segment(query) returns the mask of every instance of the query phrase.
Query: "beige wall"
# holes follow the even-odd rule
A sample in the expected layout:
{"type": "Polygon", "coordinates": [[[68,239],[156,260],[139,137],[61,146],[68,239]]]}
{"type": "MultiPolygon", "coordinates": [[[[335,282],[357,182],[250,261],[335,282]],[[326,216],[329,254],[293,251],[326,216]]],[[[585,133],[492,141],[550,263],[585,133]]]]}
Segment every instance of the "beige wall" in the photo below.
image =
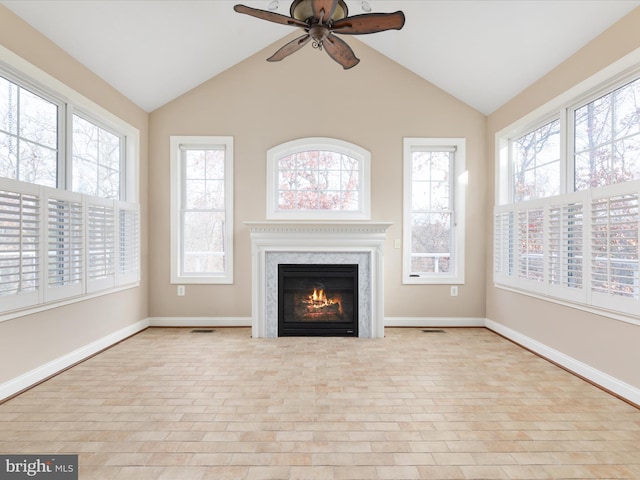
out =
{"type": "Polygon", "coordinates": [[[447,94],[366,46],[351,36],[348,41],[362,61],[357,67],[346,72],[324,53],[312,49],[310,45],[279,63],[269,63],[264,60],[287,40],[282,40],[150,114],[150,251],[153,261],[150,266],[150,316],[250,317],[251,313],[251,273],[249,232],[242,222],[265,220],[266,151],[274,146],[293,139],[310,136],[334,137],[358,144],[372,153],[372,220],[394,222],[388,233],[385,254],[385,316],[390,317],[484,317],[484,194],[485,116],[447,94]],[[170,135],[230,135],[234,137],[235,163],[235,284],[223,286],[187,286],[185,297],[178,297],[170,279],[169,139],[170,135]],[[402,237],[402,149],[404,136],[425,137],[465,137],[467,141],[467,163],[470,178],[467,195],[467,215],[466,282],[459,290],[459,297],[449,297],[449,286],[407,286],[401,284],[401,251],[394,248],[394,240],[402,237]]]}
{"type": "Polygon", "coordinates": [[[492,246],[491,207],[494,203],[494,139],[497,132],[627,54],[640,47],[640,9],[639,7],[566,61],[487,118],[487,146],[486,167],[488,174],[486,230],[487,234],[486,266],[487,280],[487,317],[631,385],[640,388],[640,327],[631,324],[513,293],[493,287],[492,278],[492,246]]]}
{"type": "Polygon", "coordinates": [[[4,7],[0,5],[0,44],[51,75],[140,130],[141,137],[140,186],[142,217],[142,265],[143,273],[141,287],[77,303],[53,310],[0,322],[0,384],[32,370],[99,339],[148,317],[147,258],[147,214],[148,114],[136,106],[4,7]]]}

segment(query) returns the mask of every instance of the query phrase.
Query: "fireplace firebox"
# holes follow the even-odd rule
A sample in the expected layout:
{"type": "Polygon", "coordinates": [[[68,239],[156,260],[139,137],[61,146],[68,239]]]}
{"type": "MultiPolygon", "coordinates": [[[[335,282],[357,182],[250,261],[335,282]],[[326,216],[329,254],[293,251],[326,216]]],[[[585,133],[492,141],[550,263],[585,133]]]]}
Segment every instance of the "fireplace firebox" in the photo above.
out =
{"type": "Polygon", "coordinates": [[[279,264],[278,269],[278,336],[358,336],[358,264],[279,264]]]}

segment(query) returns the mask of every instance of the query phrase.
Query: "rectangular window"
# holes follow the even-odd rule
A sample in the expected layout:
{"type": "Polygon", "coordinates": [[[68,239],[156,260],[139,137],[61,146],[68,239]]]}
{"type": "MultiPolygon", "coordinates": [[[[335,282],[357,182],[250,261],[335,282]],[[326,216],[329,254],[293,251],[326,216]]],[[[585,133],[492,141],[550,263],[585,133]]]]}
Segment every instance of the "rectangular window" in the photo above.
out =
{"type": "Polygon", "coordinates": [[[584,285],[584,258],[585,254],[584,241],[584,212],[585,208],[583,199],[574,197],[565,202],[553,202],[548,208],[547,218],[548,222],[548,265],[549,285],[551,290],[557,290],[568,296],[579,295],[584,285]]]}
{"type": "Polygon", "coordinates": [[[513,201],[523,201],[557,195],[560,190],[560,123],[558,119],[548,123],[512,140],[511,145],[511,151],[513,172],[512,187],[512,195],[513,201]]]}
{"type": "Polygon", "coordinates": [[[92,198],[88,203],[87,216],[87,224],[88,250],[87,261],[88,291],[94,291],[109,288],[115,286],[116,240],[116,222],[115,207],[112,201],[96,198],[92,198]]]}
{"type": "Polygon", "coordinates": [[[528,208],[523,208],[519,210],[517,219],[518,223],[518,272],[518,277],[521,282],[527,282],[531,288],[537,289],[539,283],[544,280],[544,221],[543,208],[536,206],[528,208]]]}
{"type": "Polygon", "coordinates": [[[404,259],[403,278],[405,283],[464,283],[464,185],[457,182],[457,176],[465,172],[465,139],[418,139],[406,138],[404,148],[404,259]]]}
{"type": "Polygon", "coordinates": [[[36,302],[41,282],[40,271],[40,266],[42,262],[40,251],[40,199],[34,188],[28,188],[22,192],[18,192],[5,188],[0,189],[0,297],[9,308],[19,308],[36,302]]]}
{"type": "Polygon", "coordinates": [[[591,290],[593,295],[599,295],[605,299],[616,301],[617,298],[640,300],[640,282],[638,264],[639,256],[640,195],[637,191],[633,193],[609,195],[591,199],[591,218],[590,247],[592,254],[590,267],[591,273],[591,290]]]}
{"type": "Polygon", "coordinates": [[[57,302],[82,300],[89,294],[102,294],[137,285],[140,279],[139,214],[137,178],[139,131],[10,52],[0,49],[0,70],[0,311],[5,319],[27,314],[33,310],[54,307],[57,302]],[[31,72],[27,78],[23,71],[31,72]]]}
{"type": "Polygon", "coordinates": [[[121,179],[120,180],[123,151],[123,136],[114,133],[74,113],[72,140],[73,149],[72,170],[72,179],[73,191],[102,198],[115,199],[120,199],[121,179]]]}
{"type": "Polygon", "coordinates": [[[494,277],[496,280],[506,284],[512,283],[515,273],[515,253],[514,249],[516,244],[514,239],[515,235],[515,216],[514,212],[506,208],[496,207],[496,212],[494,216],[494,277]]]}
{"type": "MultiPolygon", "coordinates": [[[[613,81],[589,80],[580,86],[587,94],[578,99],[570,93],[552,101],[557,120],[537,122],[542,128],[510,127],[497,134],[497,159],[496,205],[494,209],[494,283],[528,293],[541,294],[548,298],[596,308],[600,311],[637,317],[640,305],[640,71],[613,81]],[[511,223],[513,218],[518,223],[514,229],[511,223]],[[514,276],[511,265],[518,266],[514,276]],[[553,188],[547,188],[546,183],[554,183],[553,188]]],[[[549,118],[551,112],[542,109],[541,118],[549,118]]],[[[532,124],[526,116],[523,123],[532,124]]]]}
{"type": "Polygon", "coordinates": [[[171,137],[172,219],[172,283],[232,283],[233,279],[233,239],[232,235],[233,229],[232,202],[233,196],[233,145],[231,137],[171,137]]]}
{"type": "Polygon", "coordinates": [[[42,95],[37,94],[5,78],[0,75],[0,176],[25,182],[52,187],[58,186],[58,168],[59,144],[58,125],[60,105],[42,95]]]}
{"type": "Polygon", "coordinates": [[[573,111],[574,136],[573,141],[575,177],[575,191],[640,179],[640,78],[610,92],[578,108],[573,111]]]}
{"type": "Polygon", "coordinates": [[[85,235],[84,230],[85,223],[83,202],[80,195],[62,191],[55,194],[51,191],[47,203],[47,226],[48,238],[47,249],[48,273],[45,288],[45,295],[47,300],[54,300],[81,294],[85,277],[84,267],[85,263],[84,254],[85,235]]]}

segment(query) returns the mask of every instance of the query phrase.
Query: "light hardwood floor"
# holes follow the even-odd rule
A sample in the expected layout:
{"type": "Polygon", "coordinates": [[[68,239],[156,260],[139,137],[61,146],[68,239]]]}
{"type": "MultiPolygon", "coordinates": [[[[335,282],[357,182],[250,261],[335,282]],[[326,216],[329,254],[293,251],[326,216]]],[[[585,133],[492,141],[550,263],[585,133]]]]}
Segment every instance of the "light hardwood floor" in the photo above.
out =
{"type": "Polygon", "coordinates": [[[191,333],[191,329],[150,328],[36,387],[0,405],[0,453],[78,453],[81,479],[137,480],[260,479],[574,479],[640,479],[640,411],[485,329],[449,329],[430,334],[416,328],[387,328],[385,339],[323,338],[251,339],[249,328],[217,329],[212,333],[191,333]]]}

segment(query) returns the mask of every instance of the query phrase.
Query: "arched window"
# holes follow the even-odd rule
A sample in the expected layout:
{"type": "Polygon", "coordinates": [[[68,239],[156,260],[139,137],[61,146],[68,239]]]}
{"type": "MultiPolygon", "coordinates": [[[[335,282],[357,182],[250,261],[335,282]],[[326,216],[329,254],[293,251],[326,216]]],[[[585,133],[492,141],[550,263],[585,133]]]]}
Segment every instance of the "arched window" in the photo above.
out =
{"type": "Polygon", "coordinates": [[[268,219],[325,220],[370,220],[370,152],[354,144],[336,139],[315,137],[295,140],[277,146],[267,151],[267,210],[266,215],[268,219]]]}

